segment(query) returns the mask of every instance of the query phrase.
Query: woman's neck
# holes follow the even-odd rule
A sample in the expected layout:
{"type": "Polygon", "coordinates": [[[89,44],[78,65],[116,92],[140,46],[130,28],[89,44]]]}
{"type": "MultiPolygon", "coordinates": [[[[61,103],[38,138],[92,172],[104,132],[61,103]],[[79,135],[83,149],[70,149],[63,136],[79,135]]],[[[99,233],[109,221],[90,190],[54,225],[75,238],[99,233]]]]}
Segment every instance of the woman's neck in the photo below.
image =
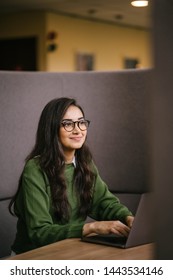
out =
{"type": "Polygon", "coordinates": [[[65,163],[69,164],[70,162],[71,164],[74,158],[75,153],[74,152],[72,153],[65,153],[65,163]]]}

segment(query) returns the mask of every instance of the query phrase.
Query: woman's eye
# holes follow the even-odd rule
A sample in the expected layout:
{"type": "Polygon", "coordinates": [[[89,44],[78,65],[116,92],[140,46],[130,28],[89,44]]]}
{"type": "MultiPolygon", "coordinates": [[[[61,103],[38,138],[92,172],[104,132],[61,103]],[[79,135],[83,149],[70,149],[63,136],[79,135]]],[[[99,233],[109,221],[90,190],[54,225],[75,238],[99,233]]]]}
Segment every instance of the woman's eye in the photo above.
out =
{"type": "Polygon", "coordinates": [[[68,127],[72,125],[72,123],[68,122],[70,123],[65,123],[65,126],[68,127]]]}

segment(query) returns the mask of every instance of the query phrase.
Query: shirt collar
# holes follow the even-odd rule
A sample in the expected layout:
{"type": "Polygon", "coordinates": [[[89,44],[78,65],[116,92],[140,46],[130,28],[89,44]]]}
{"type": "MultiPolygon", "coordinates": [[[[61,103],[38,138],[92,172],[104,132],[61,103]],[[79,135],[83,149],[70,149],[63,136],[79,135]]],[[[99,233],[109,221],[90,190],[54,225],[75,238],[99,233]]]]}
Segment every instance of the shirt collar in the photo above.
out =
{"type": "Polygon", "coordinates": [[[76,159],[74,155],[72,162],[72,163],[74,166],[75,168],[76,166],[76,159]]]}
{"type": "Polygon", "coordinates": [[[71,163],[65,163],[68,164],[73,164],[76,169],[76,162],[75,155],[71,163]]]}

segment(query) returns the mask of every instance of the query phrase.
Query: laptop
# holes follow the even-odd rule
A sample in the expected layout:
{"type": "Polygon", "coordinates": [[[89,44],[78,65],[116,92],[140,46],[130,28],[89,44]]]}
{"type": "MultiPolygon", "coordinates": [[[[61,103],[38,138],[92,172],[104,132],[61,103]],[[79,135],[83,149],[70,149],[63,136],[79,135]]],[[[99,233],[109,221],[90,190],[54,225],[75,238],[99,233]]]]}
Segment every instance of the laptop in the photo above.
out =
{"type": "Polygon", "coordinates": [[[83,236],[81,239],[85,242],[95,243],[122,248],[127,248],[134,247],[136,246],[154,242],[152,224],[150,220],[151,214],[149,210],[150,210],[149,204],[150,202],[150,195],[149,193],[145,193],[141,195],[141,197],[139,203],[133,223],[133,225],[128,236],[129,237],[125,237],[119,236],[115,234],[107,234],[105,235],[99,234],[87,236],[83,236]]]}

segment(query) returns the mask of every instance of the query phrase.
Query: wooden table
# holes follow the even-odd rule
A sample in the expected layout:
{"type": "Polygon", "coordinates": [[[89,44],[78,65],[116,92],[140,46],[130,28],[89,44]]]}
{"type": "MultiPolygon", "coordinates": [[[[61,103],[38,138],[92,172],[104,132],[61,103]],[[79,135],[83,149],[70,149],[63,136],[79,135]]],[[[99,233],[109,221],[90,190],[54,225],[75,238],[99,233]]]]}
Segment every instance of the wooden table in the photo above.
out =
{"type": "Polygon", "coordinates": [[[122,249],[108,246],[95,244],[84,242],[77,238],[68,239],[51,244],[31,251],[8,258],[10,260],[149,260],[154,259],[154,244],[148,244],[126,249],[122,249]]]}

